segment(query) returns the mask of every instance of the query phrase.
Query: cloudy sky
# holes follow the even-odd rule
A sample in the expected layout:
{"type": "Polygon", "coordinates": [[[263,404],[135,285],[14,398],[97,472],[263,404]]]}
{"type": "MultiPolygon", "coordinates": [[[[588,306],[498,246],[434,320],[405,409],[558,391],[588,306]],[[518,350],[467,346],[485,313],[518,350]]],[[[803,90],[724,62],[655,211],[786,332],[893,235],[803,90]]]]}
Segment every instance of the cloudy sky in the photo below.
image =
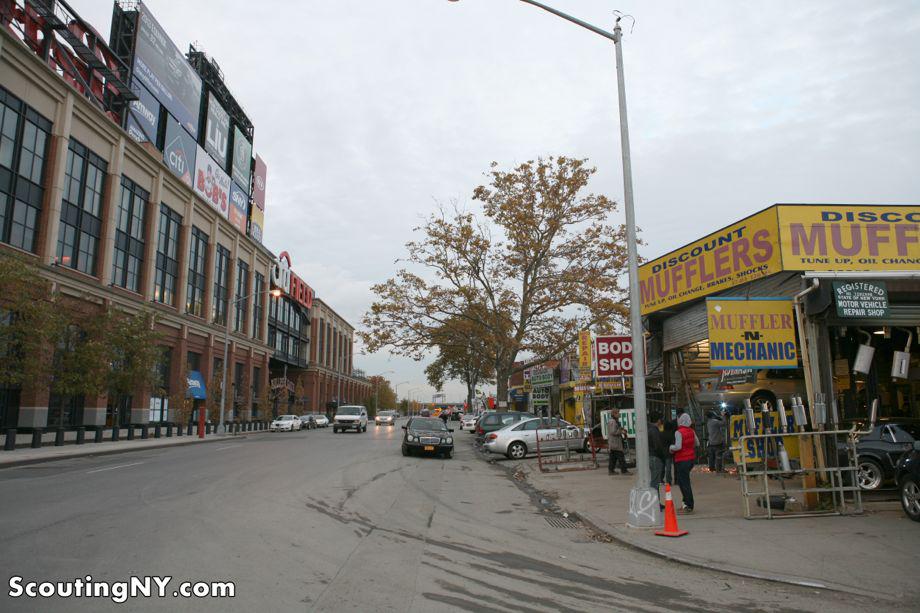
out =
{"type": "MultiPolygon", "coordinates": [[[[467,201],[493,159],[506,167],[542,154],[587,157],[599,168],[591,190],[623,199],[613,43],[516,0],[302,0],[298,1],[148,0],[148,6],[181,50],[193,41],[219,62],[229,86],[255,124],[255,148],[269,165],[265,242],[273,251],[289,250],[295,271],[355,326],[373,299],[368,287],[391,276],[415,225],[440,202],[467,201]]],[[[611,30],[615,8],[634,16],[637,24],[624,43],[637,218],[647,244],[642,254],[652,258],[775,202],[920,203],[920,4],[914,1],[641,2],[624,0],[548,0],[554,7],[611,30]]],[[[402,383],[399,396],[416,387],[415,397],[427,398],[433,390],[424,385],[423,363],[381,354],[355,357],[357,366],[402,383]]],[[[110,30],[111,0],[71,0],[71,6],[105,35],[110,30]]],[[[462,385],[445,388],[452,400],[464,396],[462,385]]]]}

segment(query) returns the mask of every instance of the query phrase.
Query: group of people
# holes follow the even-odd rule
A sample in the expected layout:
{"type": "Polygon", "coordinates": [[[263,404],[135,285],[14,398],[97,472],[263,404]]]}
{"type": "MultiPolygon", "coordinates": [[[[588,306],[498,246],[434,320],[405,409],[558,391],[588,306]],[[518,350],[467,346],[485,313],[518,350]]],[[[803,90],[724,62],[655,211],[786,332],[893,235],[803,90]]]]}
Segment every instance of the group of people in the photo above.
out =
{"type": "MultiPolygon", "coordinates": [[[[689,413],[683,412],[674,420],[665,421],[657,412],[651,411],[648,415],[648,446],[650,477],[650,487],[660,492],[661,483],[676,484],[681,491],[682,505],[678,513],[692,513],[694,509],[694,500],[691,481],[691,473],[700,443],[692,426],[693,422],[689,413]]],[[[707,424],[709,470],[721,472],[725,445],[724,416],[715,410],[708,415],[707,424]]],[[[619,418],[619,409],[613,409],[608,425],[609,474],[615,474],[618,466],[621,474],[629,474],[626,465],[623,445],[625,433],[619,418]]],[[[659,504],[662,511],[665,505],[659,504]]]]}

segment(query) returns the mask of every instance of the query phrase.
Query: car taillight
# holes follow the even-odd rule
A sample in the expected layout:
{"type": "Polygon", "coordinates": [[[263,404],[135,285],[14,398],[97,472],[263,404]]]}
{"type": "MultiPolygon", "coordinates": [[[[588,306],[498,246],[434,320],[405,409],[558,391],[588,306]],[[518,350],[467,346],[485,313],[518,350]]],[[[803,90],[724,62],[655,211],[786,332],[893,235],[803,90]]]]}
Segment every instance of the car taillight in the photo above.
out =
{"type": "Polygon", "coordinates": [[[719,386],[720,391],[721,390],[733,390],[734,386],[730,384],[724,384],[719,386]]]}
{"type": "Polygon", "coordinates": [[[494,440],[498,438],[497,434],[493,433],[492,433],[487,436],[488,440],[494,440]]]}
{"type": "Polygon", "coordinates": [[[484,434],[484,431],[482,427],[480,426],[478,426],[477,429],[477,434],[484,434]]]}

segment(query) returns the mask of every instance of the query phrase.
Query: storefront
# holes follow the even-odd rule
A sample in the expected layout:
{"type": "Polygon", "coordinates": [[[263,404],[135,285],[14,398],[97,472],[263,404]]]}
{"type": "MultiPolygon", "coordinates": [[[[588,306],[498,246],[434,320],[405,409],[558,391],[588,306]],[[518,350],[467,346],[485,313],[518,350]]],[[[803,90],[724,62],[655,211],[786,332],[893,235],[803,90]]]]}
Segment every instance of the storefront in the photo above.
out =
{"type": "Polygon", "coordinates": [[[639,267],[644,320],[649,333],[648,362],[662,365],[658,373],[650,373],[650,387],[675,388],[699,423],[707,410],[737,403],[744,398],[774,402],[796,394],[813,401],[816,394],[824,394],[832,420],[864,420],[873,401],[878,400],[881,416],[920,418],[920,351],[916,348],[920,324],[920,206],[775,205],[639,267]],[[715,330],[725,317],[714,311],[714,299],[734,301],[745,306],[736,330],[715,330]],[[727,368],[748,369],[754,374],[749,381],[726,383],[723,374],[727,368]],[[795,357],[769,353],[790,345],[795,357]]]}

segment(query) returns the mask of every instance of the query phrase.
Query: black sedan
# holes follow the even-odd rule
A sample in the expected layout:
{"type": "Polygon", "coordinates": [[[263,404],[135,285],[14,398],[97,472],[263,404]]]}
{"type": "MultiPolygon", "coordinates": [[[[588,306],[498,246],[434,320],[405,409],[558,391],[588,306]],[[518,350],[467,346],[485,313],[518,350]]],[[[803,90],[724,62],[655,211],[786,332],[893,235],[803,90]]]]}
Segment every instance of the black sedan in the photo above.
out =
{"type": "Polygon", "coordinates": [[[902,457],[898,464],[896,478],[902,506],[909,519],[920,522],[920,441],[914,441],[912,451],[902,457]]]}
{"type": "Polygon", "coordinates": [[[865,490],[876,490],[884,484],[895,480],[897,464],[902,455],[911,450],[915,441],[920,441],[920,423],[901,420],[892,420],[877,424],[870,433],[860,437],[857,444],[858,465],[857,480],[859,487],[865,490]]]}
{"type": "Polygon", "coordinates": [[[439,418],[419,417],[414,417],[403,427],[405,431],[402,443],[402,456],[408,456],[417,453],[428,453],[450,458],[454,447],[452,434],[453,430],[448,429],[444,421],[439,418]]]}

